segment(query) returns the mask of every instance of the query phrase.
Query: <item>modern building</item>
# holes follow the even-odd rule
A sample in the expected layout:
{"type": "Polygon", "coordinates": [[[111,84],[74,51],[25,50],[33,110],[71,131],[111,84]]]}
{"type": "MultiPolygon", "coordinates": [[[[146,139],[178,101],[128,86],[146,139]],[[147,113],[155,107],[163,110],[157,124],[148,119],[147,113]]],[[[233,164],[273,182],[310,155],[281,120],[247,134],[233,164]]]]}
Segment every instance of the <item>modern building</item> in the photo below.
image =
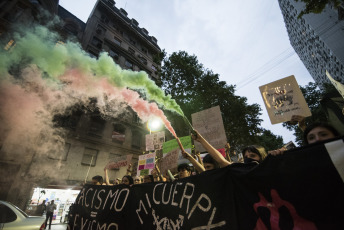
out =
{"type": "MultiPolygon", "coordinates": [[[[33,197],[34,193],[38,188],[55,189],[80,189],[86,178],[89,182],[93,175],[104,175],[104,168],[110,159],[133,153],[133,162],[137,162],[138,157],[145,149],[145,135],[149,132],[140,121],[136,114],[129,109],[124,116],[104,118],[97,109],[85,112],[83,108],[76,106],[71,114],[55,116],[56,124],[68,131],[65,140],[65,145],[63,149],[43,154],[38,154],[33,150],[22,152],[18,150],[10,153],[6,145],[0,144],[0,199],[10,201],[23,209],[27,207],[30,200],[37,201],[38,197],[33,197]]],[[[157,71],[160,67],[159,56],[161,52],[155,37],[149,35],[147,30],[139,27],[139,23],[134,19],[130,19],[125,9],[118,9],[113,0],[98,0],[86,24],[62,7],[58,5],[58,1],[42,1],[19,0],[16,1],[1,1],[0,6],[0,38],[4,38],[11,25],[18,22],[25,21],[29,18],[34,22],[39,12],[39,8],[44,8],[54,15],[58,15],[63,21],[63,25],[56,28],[62,38],[62,43],[66,40],[79,41],[84,50],[89,53],[91,57],[97,58],[100,52],[108,52],[115,62],[125,69],[130,69],[134,71],[145,71],[154,82],[159,79],[157,71]]],[[[109,172],[110,179],[121,178],[126,172],[126,167],[109,172]]],[[[58,204],[66,210],[66,204],[58,204]]],[[[89,106],[92,106],[92,97],[89,106]]]]}
{"type": "Polygon", "coordinates": [[[307,14],[298,19],[298,16],[302,9],[304,9],[304,4],[300,1],[296,2],[295,0],[279,0],[280,9],[281,9],[291,44],[315,81],[320,87],[324,83],[331,83],[325,74],[327,70],[334,79],[340,82],[344,83],[344,6],[336,8],[328,4],[322,13],[318,14],[307,14]]]}

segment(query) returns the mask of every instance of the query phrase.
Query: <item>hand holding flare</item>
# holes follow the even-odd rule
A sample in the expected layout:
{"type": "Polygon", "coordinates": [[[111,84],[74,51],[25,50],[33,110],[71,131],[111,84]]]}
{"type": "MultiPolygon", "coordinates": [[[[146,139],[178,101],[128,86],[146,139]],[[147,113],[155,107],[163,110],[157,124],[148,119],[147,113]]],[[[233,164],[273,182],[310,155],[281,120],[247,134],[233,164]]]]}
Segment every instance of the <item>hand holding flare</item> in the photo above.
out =
{"type": "Polygon", "coordinates": [[[193,157],[187,152],[186,152],[181,143],[179,138],[176,138],[177,141],[182,153],[184,158],[188,159],[193,165],[198,172],[204,172],[205,170],[205,169],[202,164],[201,164],[193,157]]]}

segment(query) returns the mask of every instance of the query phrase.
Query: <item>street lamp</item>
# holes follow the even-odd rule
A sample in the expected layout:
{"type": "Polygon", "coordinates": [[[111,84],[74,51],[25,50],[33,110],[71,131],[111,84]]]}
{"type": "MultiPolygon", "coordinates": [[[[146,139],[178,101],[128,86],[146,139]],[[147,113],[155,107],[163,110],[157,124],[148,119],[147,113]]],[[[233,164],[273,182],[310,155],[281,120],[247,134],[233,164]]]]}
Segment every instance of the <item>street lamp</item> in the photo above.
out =
{"type": "Polygon", "coordinates": [[[147,127],[150,132],[151,134],[151,132],[155,132],[160,130],[162,126],[162,122],[160,118],[154,118],[150,119],[147,123],[147,127]]]}

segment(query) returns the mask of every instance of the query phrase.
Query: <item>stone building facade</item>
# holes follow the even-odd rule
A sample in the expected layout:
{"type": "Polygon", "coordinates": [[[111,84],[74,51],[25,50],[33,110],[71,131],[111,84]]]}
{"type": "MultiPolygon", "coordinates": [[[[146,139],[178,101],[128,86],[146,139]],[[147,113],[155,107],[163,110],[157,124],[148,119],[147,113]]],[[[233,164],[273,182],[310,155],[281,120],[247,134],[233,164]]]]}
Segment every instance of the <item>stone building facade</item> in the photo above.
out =
{"type": "MultiPolygon", "coordinates": [[[[31,197],[35,187],[52,188],[79,189],[85,180],[89,181],[93,175],[104,175],[104,168],[110,159],[121,155],[133,154],[133,163],[145,149],[145,136],[148,132],[135,113],[129,109],[124,116],[104,119],[97,110],[86,111],[76,108],[71,115],[55,117],[59,127],[63,127],[67,131],[64,148],[44,155],[40,155],[31,150],[27,151],[20,150],[12,152],[5,151],[8,147],[0,143],[0,195],[0,199],[9,201],[24,209],[31,197]]],[[[160,67],[159,55],[161,51],[157,43],[157,39],[149,34],[147,30],[139,27],[138,22],[134,19],[129,19],[126,12],[122,9],[117,9],[113,0],[98,0],[86,24],[58,4],[58,1],[37,1],[17,0],[15,1],[1,1],[0,24],[1,38],[6,37],[6,33],[12,24],[28,18],[33,21],[39,12],[38,8],[42,7],[51,13],[59,16],[64,21],[63,26],[56,28],[63,39],[70,39],[80,42],[83,49],[95,58],[102,52],[108,52],[115,62],[125,69],[130,69],[134,71],[145,71],[154,82],[159,79],[157,71],[160,67]],[[18,17],[18,9],[22,12],[18,17]]],[[[118,170],[113,170],[109,173],[110,179],[120,178],[127,172],[125,167],[118,170]]]]}
{"type": "Polygon", "coordinates": [[[304,3],[291,0],[279,0],[280,9],[281,9],[291,44],[315,81],[320,87],[324,83],[330,83],[330,82],[325,73],[326,69],[334,79],[343,83],[344,83],[344,19],[344,8],[342,5],[337,9],[330,5],[328,5],[321,14],[307,14],[298,19],[298,15],[304,7],[304,3]]]}

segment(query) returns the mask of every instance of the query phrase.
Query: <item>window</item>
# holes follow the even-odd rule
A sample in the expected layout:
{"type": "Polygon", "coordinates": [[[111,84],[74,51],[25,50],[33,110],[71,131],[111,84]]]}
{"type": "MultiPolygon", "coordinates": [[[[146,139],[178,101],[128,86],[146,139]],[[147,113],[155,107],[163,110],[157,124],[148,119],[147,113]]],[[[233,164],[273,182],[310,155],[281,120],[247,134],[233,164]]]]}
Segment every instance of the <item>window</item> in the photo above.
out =
{"type": "Polygon", "coordinates": [[[133,115],[133,123],[136,124],[140,124],[141,122],[141,120],[136,113],[133,115]]]}
{"type": "Polygon", "coordinates": [[[101,15],[101,22],[104,22],[102,23],[108,24],[109,23],[109,19],[104,15],[101,15]]]}
{"type": "Polygon", "coordinates": [[[95,37],[93,37],[92,41],[92,45],[93,45],[99,49],[103,48],[102,47],[102,41],[99,39],[95,37]]]}
{"type": "Polygon", "coordinates": [[[140,134],[139,130],[133,130],[132,133],[132,147],[138,149],[140,149],[141,145],[141,132],[140,134]]]}
{"type": "Polygon", "coordinates": [[[136,41],[131,38],[129,38],[129,42],[133,45],[136,45],[136,41]]]}
{"type": "Polygon", "coordinates": [[[121,40],[116,37],[114,37],[114,43],[120,46],[121,46],[121,40]]]}
{"type": "Polygon", "coordinates": [[[130,61],[126,60],[125,62],[125,66],[129,69],[133,69],[133,65],[130,61]]]}
{"type": "Polygon", "coordinates": [[[125,140],[125,133],[126,129],[123,125],[119,124],[113,124],[113,130],[112,134],[111,138],[112,136],[112,141],[117,142],[124,142],[125,140]]]}
{"type": "Polygon", "coordinates": [[[88,50],[88,53],[91,58],[97,58],[98,55],[94,52],[90,50],[88,50]]]}
{"type": "Polygon", "coordinates": [[[147,59],[143,58],[145,57],[139,56],[140,61],[144,64],[147,65],[147,59]]]}
{"type": "Polygon", "coordinates": [[[119,57],[118,53],[117,53],[111,49],[109,52],[109,54],[113,59],[118,60],[119,58],[119,57]]]}
{"type": "Polygon", "coordinates": [[[106,30],[105,28],[99,25],[98,26],[96,30],[96,33],[100,35],[101,35],[105,34],[106,30]]]}
{"type": "Polygon", "coordinates": [[[101,138],[103,136],[103,132],[105,125],[106,122],[99,116],[92,116],[91,119],[89,129],[87,133],[89,136],[98,137],[96,138],[101,138]]]}
{"type": "Polygon", "coordinates": [[[143,53],[148,54],[148,50],[146,48],[142,47],[141,50],[143,53]]]}
{"type": "Polygon", "coordinates": [[[135,50],[130,47],[129,46],[128,51],[129,53],[133,55],[135,54],[135,50]]]}
{"type": "Polygon", "coordinates": [[[97,157],[98,153],[98,150],[90,148],[85,147],[85,148],[81,163],[83,165],[91,166],[95,166],[96,164],[97,157]]]}
{"type": "Polygon", "coordinates": [[[15,214],[10,208],[3,204],[0,204],[0,222],[1,224],[8,223],[15,221],[17,218],[16,214],[15,214]]]}

